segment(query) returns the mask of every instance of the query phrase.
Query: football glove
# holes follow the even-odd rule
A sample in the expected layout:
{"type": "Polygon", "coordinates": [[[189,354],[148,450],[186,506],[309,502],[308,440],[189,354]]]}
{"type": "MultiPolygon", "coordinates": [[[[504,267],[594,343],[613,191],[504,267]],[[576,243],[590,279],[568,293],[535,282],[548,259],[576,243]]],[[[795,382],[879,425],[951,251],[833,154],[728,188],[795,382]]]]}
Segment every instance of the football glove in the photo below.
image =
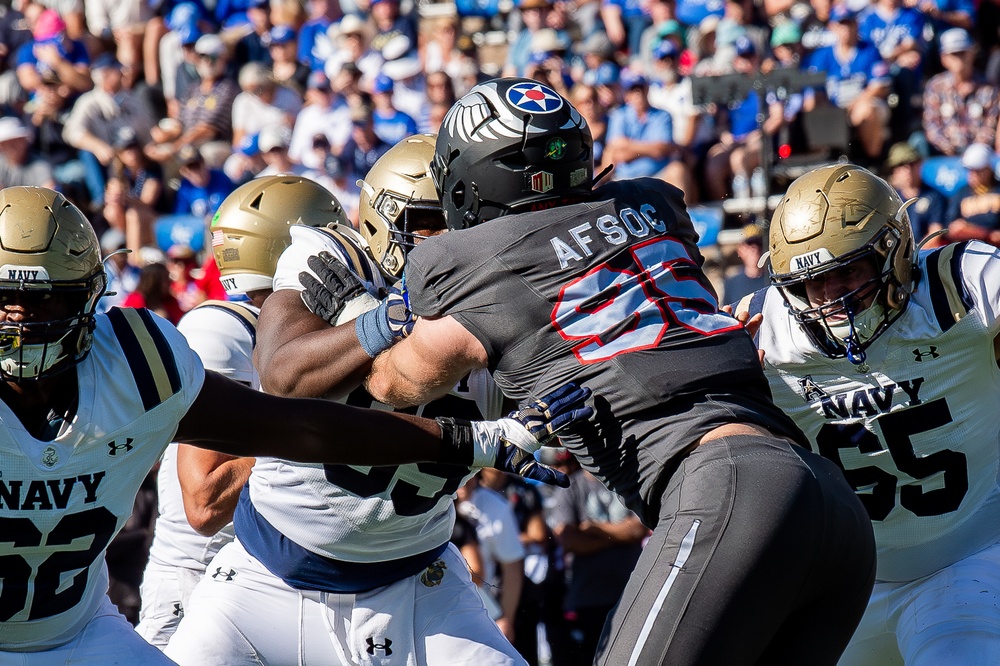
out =
{"type": "Polygon", "coordinates": [[[416,317],[410,310],[405,294],[397,283],[378,307],[359,316],[356,321],[356,334],[365,352],[373,358],[409,335],[414,325],[416,317]]]}
{"type": "Polygon", "coordinates": [[[563,487],[569,487],[569,478],[563,473],[537,462],[533,454],[543,446],[554,441],[559,431],[573,423],[585,420],[593,414],[593,409],[584,404],[591,394],[590,389],[569,383],[497,421],[470,422],[457,419],[440,417],[436,419],[442,428],[442,462],[462,464],[471,467],[492,467],[530,479],[563,487]]]}
{"type": "Polygon", "coordinates": [[[320,279],[305,271],[299,273],[299,281],[305,289],[301,294],[301,298],[308,309],[334,327],[338,318],[347,303],[359,295],[367,292],[359,278],[345,265],[328,252],[323,251],[318,255],[309,256],[306,264],[320,279]]]}

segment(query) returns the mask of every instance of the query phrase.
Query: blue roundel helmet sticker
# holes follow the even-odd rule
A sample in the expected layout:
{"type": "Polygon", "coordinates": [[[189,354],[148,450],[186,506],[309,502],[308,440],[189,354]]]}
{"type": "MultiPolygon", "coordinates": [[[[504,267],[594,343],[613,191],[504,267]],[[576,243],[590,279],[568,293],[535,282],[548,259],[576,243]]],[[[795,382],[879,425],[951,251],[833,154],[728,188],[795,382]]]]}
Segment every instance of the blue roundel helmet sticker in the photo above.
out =
{"type": "Polygon", "coordinates": [[[506,93],[507,99],[515,108],[525,112],[547,114],[559,110],[563,105],[563,99],[552,89],[542,84],[531,82],[522,82],[511,86],[506,93]]]}

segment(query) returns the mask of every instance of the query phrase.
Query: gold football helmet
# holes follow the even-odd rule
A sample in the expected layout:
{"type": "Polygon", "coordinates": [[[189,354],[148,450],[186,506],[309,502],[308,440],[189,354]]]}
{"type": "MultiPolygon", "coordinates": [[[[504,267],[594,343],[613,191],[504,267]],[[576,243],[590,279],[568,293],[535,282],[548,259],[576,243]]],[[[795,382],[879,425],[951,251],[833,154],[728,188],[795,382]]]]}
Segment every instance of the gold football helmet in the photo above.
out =
{"type": "Polygon", "coordinates": [[[321,227],[336,224],[351,226],[341,204],[325,187],[307,178],[291,175],[277,175],[254,179],[240,186],[229,195],[219,207],[211,222],[213,252],[220,271],[222,284],[230,296],[256,290],[270,289],[279,256],[291,242],[289,227],[294,224],[321,227]]]}
{"type": "Polygon", "coordinates": [[[367,242],[373,255],[388,276],[398,277],[402,274],[406,255],[416,242],[426,237],[414,232],[444,230],[445,222],[430,169],[434,155],[436,136],[431,134],[417,134],[404,139],[395,145],[375,163],[365,178],[357,183],[360,188],[359,221],[360,232],[367,242]]]}
{"type": "Polygon", "coordinates": [[[831,357],[846,357],[856,364],[864,364],[866,349],[904,310],[913,287],[914,275],[914,244],[906,207],[893,187],[867,170],[849,163],[817,168],[795,180],[774,212],[770,228],[769,246],[772,282],[781,292],[793,315],[822,350],[831,357]],[[843,296],[818,306],[811,305],[805,291],[805,283],[854,262],[872,261],[874,277],[843,296]]]}
{"type": "Polygon", "coordinates": [[[84,359],[92,346],[95,308],[107,285],[98,239],[92,227],[81,211],[58,192],[41,187],[10,187],[0,191],[0,310],[7,306],[21,306],[23,318],[15,322],[10,319],[0,322],[0,378],[9,381],[31,380],[52,375],[72,367],[84,359]]]}

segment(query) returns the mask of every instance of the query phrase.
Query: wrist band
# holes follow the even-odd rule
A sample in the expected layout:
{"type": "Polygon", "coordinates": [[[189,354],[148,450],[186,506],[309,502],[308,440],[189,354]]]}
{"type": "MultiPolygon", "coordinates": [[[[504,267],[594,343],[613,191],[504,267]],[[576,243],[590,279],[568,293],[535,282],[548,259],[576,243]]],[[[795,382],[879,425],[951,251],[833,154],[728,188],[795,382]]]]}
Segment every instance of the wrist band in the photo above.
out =
{"type": "Polygon", "coordinates": [[[388,300],[383,300],[378,307],[362,314],[356,318],[356,335],[362,347],[368,356],[374,358],[392,346],[393,342],[392,333],[388,323],[388,300]]]}
{"type": "Polygon", "coordinates": [[[436,417],[436,421],[441,429],[441,448],[439,458],[439,462],[464,466],[468,467],[472,465],[474,458],[474,450],[473,433],[470,421],[448,417],[436,417]]]}

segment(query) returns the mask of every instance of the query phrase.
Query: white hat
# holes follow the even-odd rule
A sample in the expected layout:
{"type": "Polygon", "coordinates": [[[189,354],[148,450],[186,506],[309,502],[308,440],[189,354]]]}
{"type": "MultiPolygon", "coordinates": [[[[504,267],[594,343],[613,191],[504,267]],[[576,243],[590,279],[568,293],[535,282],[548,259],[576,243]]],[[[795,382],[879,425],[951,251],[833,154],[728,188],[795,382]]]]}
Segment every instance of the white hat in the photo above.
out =
{"type": "Polygon", "coordinates": [[[996,155],[990,147],[981,143],[974,143],[967,148],[963,154],[961,161],[962,166],[970,170],[977,170],[990,167],[996,155]]]}
{"type": "Polygon", "coordinates": [[[0,119],[0,142],[3,142],[19,138],[32,138],[33,134],[32,130],[26,127],[18,117],[4,117],[0,119]]]}
{"type": "Polygon", "coordinates": [[[259,132],[258,139],[258,148],[261,153],[266,153],[276,148],[286,148],[290,145],[291,132],[287,127],[280,125],[268,125],[259,132]]]}
{"type": "Polygon", "coordinates": [[[214,34],[205,34],[199,38],[195,44],[195,52],[201,55],[220,57],[226,52],[225,44],[219,36],[214,34]]]}
{"type": "Polygon", "coordinates": [[[940,50],[941,54],[952,54],[957,52],[968,51],[974,47],[974,43],[968,32],[961,28],[951,28],[941,33],[940,38],[940,50]]]}
{"type": "Polygon", "coordinates": [[[409,57],[389,61],[383,64],[381,71],[388,76],[394,81],[402,81],[417,75],[423,70],[418,59],[414,57],[409,57]]]}

